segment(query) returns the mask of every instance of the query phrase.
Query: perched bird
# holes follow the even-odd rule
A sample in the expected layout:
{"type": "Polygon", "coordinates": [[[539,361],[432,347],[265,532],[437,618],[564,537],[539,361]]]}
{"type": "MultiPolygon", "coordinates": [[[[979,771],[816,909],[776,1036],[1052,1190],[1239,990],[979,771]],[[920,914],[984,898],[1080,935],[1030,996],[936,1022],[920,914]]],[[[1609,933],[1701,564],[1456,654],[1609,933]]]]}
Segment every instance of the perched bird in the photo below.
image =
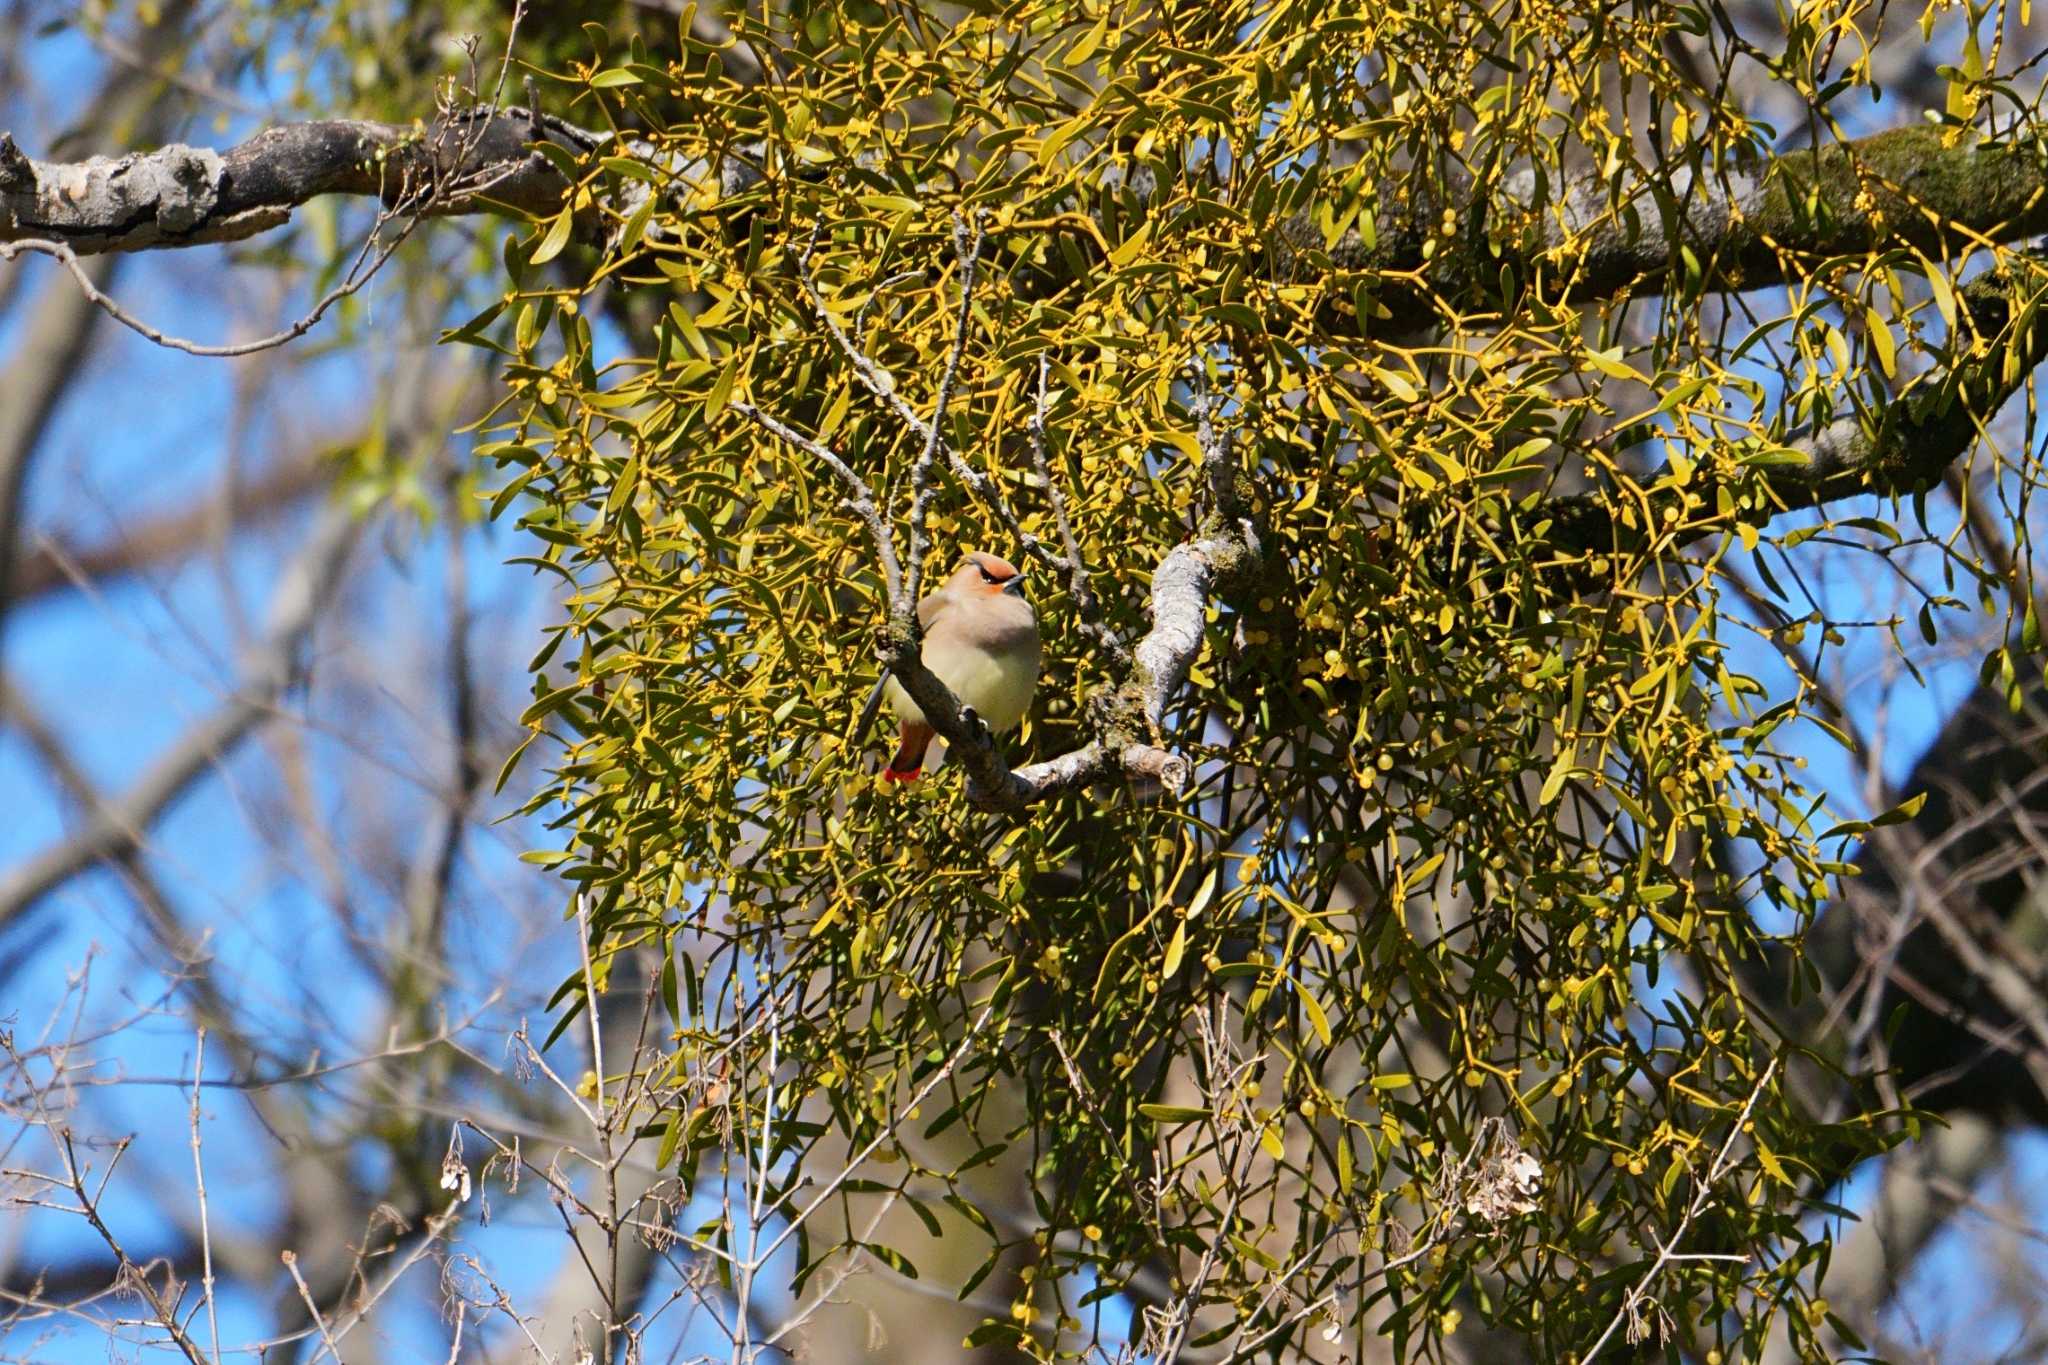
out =
{"type": "MultiPolygon", "coordinates": [[[[992,554],[971,551],[941,589],[918,604],[923,663],[995,733],[1010,729],[1021,723],[1034,694],[1040,666],[1040,638],[1034,610],[1022,594],[1024,577],[1012,564],[992,554]]],[[[885,676],[880,687],[900,721],[900,744],[882,776],[893,781],[912,781],[920,775],[924,754],[935,734],[920,708],[893,676],[885,676]]]]}

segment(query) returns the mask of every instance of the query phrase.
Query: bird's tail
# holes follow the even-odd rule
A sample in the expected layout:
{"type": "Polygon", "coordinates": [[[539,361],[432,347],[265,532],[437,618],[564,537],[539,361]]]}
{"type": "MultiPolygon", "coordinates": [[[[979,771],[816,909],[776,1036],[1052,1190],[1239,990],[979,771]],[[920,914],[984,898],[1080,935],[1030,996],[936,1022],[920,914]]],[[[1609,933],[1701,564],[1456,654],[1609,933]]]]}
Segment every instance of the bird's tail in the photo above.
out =
{"type": "Polygon", "coordinates": [[[915,722],[905,721],[900,724],[900,745],[881,776],[886,780],[905,782],[914,781],[920,776],[924,755],[936,732],[929,726],[915,722]]]}

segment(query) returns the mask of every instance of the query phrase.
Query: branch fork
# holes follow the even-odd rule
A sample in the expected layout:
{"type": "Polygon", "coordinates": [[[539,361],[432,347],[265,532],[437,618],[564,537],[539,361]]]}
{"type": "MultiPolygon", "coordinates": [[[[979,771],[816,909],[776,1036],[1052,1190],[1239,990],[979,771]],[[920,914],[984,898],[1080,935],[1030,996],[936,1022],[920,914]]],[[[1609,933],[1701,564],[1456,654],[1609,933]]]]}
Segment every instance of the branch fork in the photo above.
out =
{"type": "Polygon", "coordinates": [[[969,799],[979,807],[1018,814],[1039,802],[1120,774],[1178,796],[1191,780],[1192,764],[1159,744],[1167,704],[1185,680],[1203,644],[1208,599],[1219,582],[1260,559],[1260,542],[1237,497],[1231,445],[1215,419],[1217,405],[1204,395],[1198,407],[1204,471],[1217,504],[1214,528],[1165,555],[1152,576],[1151,631],[1130,650],[1102,618],[1061,491],[1046,458],[1047,359],[1041,356],[1031,426],[1032,461],[1053,505],[1062,550],[1025,532],[998,485],[966,461],[944,438],[944,417],[954,394],[972,315],[972,293],[985,233],[978,216],[972,228],[956,215],[953,235],[961,285],[954,335],[930,418],[919,416],[888,373],[858,346],[828,310],[808,271],[815,238],[798,263],[803,291],[863,386],[924,442],[912,468],[909,554],[899,558],[893,529],[873,488],[836,452],[743,401],[730,401],[731,409],[820,462],[846,489],[844,504],[866,525],[882,570],[890,614],[875,651],[886,676],[897,678],[965,772],[969,799]],[[1098,737],[1070,752],[1019,768],[1010,767],[984,722],[923,664],[916,608],[930,541],[926,526],[942,460],[955,476],[993,509],[1027,554],[1064,573],[1086,634],[1103,646],[1127,679],[1095,710],[1098,737]]]}

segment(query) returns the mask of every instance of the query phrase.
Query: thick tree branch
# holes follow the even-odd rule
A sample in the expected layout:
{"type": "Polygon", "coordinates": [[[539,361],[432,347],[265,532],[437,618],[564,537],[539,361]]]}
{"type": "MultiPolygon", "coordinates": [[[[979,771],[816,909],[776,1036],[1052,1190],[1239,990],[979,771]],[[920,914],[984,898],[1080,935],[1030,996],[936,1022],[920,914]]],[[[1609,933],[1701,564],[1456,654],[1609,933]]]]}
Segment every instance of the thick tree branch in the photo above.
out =
{"type": "Polygon", "coordinates": [[[1167,708],[1199,655],[1204,640],[1208,603],[1226,581],[1255,570],[1261,554],[1258,540],[1249,524],[1239,523],[1172,549],[1154,569],[1148,611],[1152,627],[1134,648],[1131,676],[1103,708],[1102,738],[1068,754],[1010,771],[999,761],[987,772],[970,767],[970,795],[982,804],[1016,809],[1120,774],[1130,779],[1153,782],[1176,794],[1185,787],[1192,771],[1186,758],[1160,746],[1167,708]]]}
{"type": "MultiPolygon", "coordinates": [[[[1550,298],[1581,300],[1659,289],[1686,245],[1701,263],[1711,289],[1747,288],[1783,279],[1789,258],[1858,253],[1892,243],[1934,251],[1972,241],[2013,241],[2048,229],[2048,165],[2028,150],[1963,140],[1949,146],[1948,130],[1914,125],[1829,147],[1695,173],[1681,166],[1667,179],[1584,176],[1539,203],[1536,176],[1527,169],[1422,195],[1406,183],[1378,187],[1372,245],[1354,228],[1327,244],[1312,212],[1299,213],[1274,235],[1262,273],[1303,280],[1331,270],[1416,277],[1419,285],[1385,281],[1378,300],[1393,331],[1428,323],[1442,299],[1483,304],[1499,286],[1503,265],[1550,298]]],[[[454,187],[426,212],[453,215],[507,209],[542,217],[560,210],[568,183],[530,144],[542,139],[579,154],[618,141],[614,136],[520,109],[453,111],[425,128],[343,118],[279,125],[225,151],[174,144],[149,153],[71,163],[33,161],[0,133],[0,242],[36,238],[64,244],[78,255],[237,240],[280,226],[298,204],[328,193],[395,200],[405,182],[431,178],[454,187]]],[[[729,158],[714,177],[669,164],[702,200],[729,198],[760,179],[760,171],[729,158]]],[[[1099,187],[1141,207],[1156,194],[1152,177],[1111,171],[1099,187]]],[[[646,160],[661,153],[628,141],[621,148],[646,160]]]]}
{"type": "Polygon", "coordinates": [[[374,196],[391,205],[425,182],[448,187],[422,210],[436,216],[509,209],[542,216],[560,209],[567,185],[552,163],[529,146],[542,138],[575,152],[587,151],[608,139],[552,117],[519,109],[454,111],[430,129],[360,120],[324,120],[273,127],[226,151],[173,144],[145,153],[73,163],[39,162],[26,157],[7,134],[0,134],[0,242],[35,238],[63,244],[79,256],[240,240],[284,224],[295,207],[321,195],[374,196]]]}
{"type": "Polygon", "coordinates": [[[1711,291],[1746,288],[1782,281],[1801,260],[1908,245],[1933,253],[1974,241],[2012,242],[2048,230],[2048,162],[2030,149],[1948,140],[1949,129],[1913,125],[1824,148],[1695,173],[1681,166],[1665,178],[1582,176],[1549,201],[1537,202],[1534,172],[1512,171],[1496,186],[1466,184],[1437,195],[1417,194],[1401,183],[1379,186],[1373,245],[1353,228],[1328,245],[1309,212],[1289,220],[1275,245],[1272,264],[1283,276],[1306,278],[1328,269],[1419,275],[1419,286],[1387,282],[1378,299],[1390,330],[1401,331],[1436,321],[1440,299],[1483,308],[1494,302],[1504,268],[1551,300],[1584,301],[1628,292],[1658,293],[1675,273],[1682,244],[1696,255],[1711,291]]]}
{"type": "MultiPolygon", "coordinates": [[[[1735,517],[1755,526],[1786,510],[1823,505],[1863,493],[1903,497],[1930,488],[1973,447],[1982,426],[2048,356],[2048,318],[2029,306],[2048,286],[2041,270],[2015,266],[1985,273],[1958,293],[1962,311],[1955,345],[1958,361],[1874,412],[1843,416],[1818,429],[1794,433],[1784,447],[1800,460],[1766,466],[1761,472],[1764,497],[1735,517]]],[[[1648,510],[1618,519],[1616,499],[1599,493],[1573,495],[1542,504],[1531,520],[1550,519],[1549,541],[1562,550],[1626,558],[1647,552],[1674,520],[1687,523],[1662,544],[1667,551],[1732,528],[1730,517],[1694,517],[1687,498],[1713,492],[1711,486],[1681,486],[1660,478],[1647,495],[1648,510]]]]}

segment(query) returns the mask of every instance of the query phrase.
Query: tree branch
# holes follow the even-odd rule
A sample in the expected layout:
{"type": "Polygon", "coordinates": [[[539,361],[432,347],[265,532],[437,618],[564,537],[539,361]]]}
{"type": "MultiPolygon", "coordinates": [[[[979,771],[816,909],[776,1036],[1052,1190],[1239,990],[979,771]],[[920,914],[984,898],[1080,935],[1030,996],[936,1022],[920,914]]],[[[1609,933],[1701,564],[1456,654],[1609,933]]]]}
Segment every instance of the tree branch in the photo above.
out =
{"type": "Polygon", "coordinates": [[[373,197],[395,206],[408,187],[428,182],[451,187],[422,209],[432,216],[510,210],[542,216],[560,209],[568,184],[549,160],[528,148],[536,135],[574,152],[588,151],[609,139],[555,118],[515,108],[454,111],[429,129],[363,120],[324,120],[270,127],[225,152],[179,144],[118,158],[94,157],[79,163],[40,162],[26,157],[7,134],[0,133],[0,242],[38,238],[62,244],[79,256],[240,240],[284,224],[296,206],[328,193],[373,197]]]}
{"type": "MultiPolygon", "coordinates": [[[[1784,279],[1790,258],[1860,253],[1891,243],[1937,251],[1971,242],[2014,241],[2048,229],[2048,166],[2024,149],[1964,139],[1949,146],[1949,129],[1914,126],[1696,175],[1681,166],[1667,179],[1582,176],[1541,202],[1530,170],[1421,195],[1408,183],[1379,186],[1372,244],[1354,228],[1327,242],[1312,210],[1289,219],[1272,237],[1259,273],[1300,280],[1332,271],[1419,277],[1417,285],[1381,279],[1385,326],[1397,332],[1431,322],[1442,299],[1487,300],[1497,289],[1503,265],[1553,299],[1578,301],[1660,289],[1683,245],[1693,250],[1714,289],[1747,288],[1784,279]]],[[[297,205],[328,193],[394,199],[405,180],[472,181],[472,188],[438,196],[429,214],[455,215],[508,210],[541,217],[560,211],[568,185],[551,162],[529,148],[536,136],[577,154],[610,144],[645,160],[663,158],[658,149],[525,110],[478,107],[418,127],[344,118],[277,125],[226,151],[174,144],[146,153],[72,163],[33,161],[0,132],[0,243],[34,237],[64,244],[80,256],[243,239],[283,224],[297,205]]],[[[717,168],[662,165],[691,184],[698,202],[727,199],[761,179],[753,166],[729,157],[717,168]]],[[[1154,177],[1111,168],[1097,184],[1143,206],[1157,194],[1154,177]]],[[[1097,225],[1087,247],[1100,252],[1101,215],[1083,212],[1062,216],[1097,225]]],[[[1054,289],[1067,280],[1055,266],[1054,289]]]]}
{"type": "Polygon", "coordinates": [[[285,575],[272,599],[269,632],[244,660],[234,694],[160,758],[127,793],[103,806],[85,828],[28,861],[0,882],[0,929],[8,926],[69,878],[142,843],[146,829],[221,757],[267,717],[298,674],[299,649],[337,583],[360,526],[344,508],[326,511],[301,558],[285,575]]]}
{"type": "Polygon", "coordinates": [[[1594,172],[1570,182],[1550,200],[1538,202],[1533,171],[1511,172],[1496,185],[1465,183],[1439,195],[1419,195],[1406,183],[1378,186],[1373,244],[1354,228],[1327,245],[1311,211],[1299,214],[1281,228],[1269,262],[1282,277],[1303,278],[1330,269],[1420,276],[1419,285],[1383,282],[1379,298],[1389,330],[1403,331],[1437,320],[1440,298],[1485,305],[1496,297],[1503,268],[1553,301],[1587,301],[1628,292],[1659,293],[1685,245],[1693,251],[1713,290],[1748,288],[1784,280],[1800,258],[1854,255],[1898,244],[1935,252],[1973,242],[2014,241],[2048,230],[2048,164],[2027,149],[1976,142],[1973,133],[1949,146],[1949,129],[1914,125],[1815,150],[1795,152],[1698,175],[1681,166],[1664,179],[1621,179],[1594,172]]]}
{"type": "Polygon", "coordinates": [[[1801,459],[1762,468],[1762,497],[1734,515],[1688,519],[1688,499],[1712,493],[1712,485],[1683,487],[1660,477],[1647,492],[1647,508],[1619,521],[1615,500],[1601,492],[1572,495],[1541,504],[1529,520],[1551,520],[1548,541],[1562,550],[1621,557],[1643,554],[1661,542],[1667,552],[1730,528],[1736,520],[1758,525],[1787,510],[1819,506],[1863,493],[1901,497],[1926,490],[1973,447],[1982,426],[2048,356],[2048,320],[2027,307],[2048,288],[2043,271],[2013,266],[1986,272],[1959,291],[1960,312],[1954,346],[1961,359],[1874,412],[1845,416],[1787,438],[1784,448],[1801,459]],[[1666,538],[1668,513],[1687,522],[1666,538]]]}

